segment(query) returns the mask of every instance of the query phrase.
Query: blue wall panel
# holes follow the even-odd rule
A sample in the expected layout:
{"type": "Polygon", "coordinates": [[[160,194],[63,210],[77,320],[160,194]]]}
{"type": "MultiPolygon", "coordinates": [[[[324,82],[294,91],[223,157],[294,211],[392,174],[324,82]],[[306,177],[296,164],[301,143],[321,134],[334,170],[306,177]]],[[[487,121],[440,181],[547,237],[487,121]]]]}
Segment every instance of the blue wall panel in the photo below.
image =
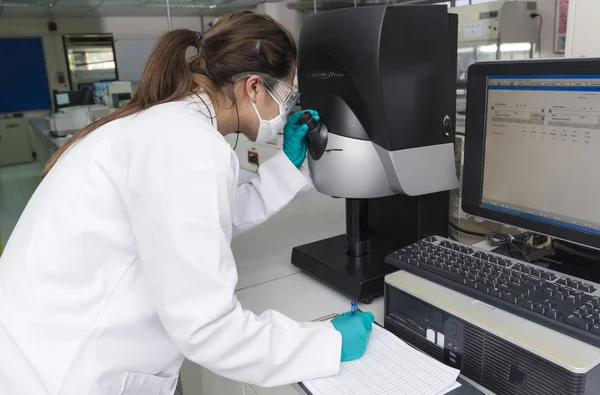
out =
{"type": "Polygon", "coordinates": [[[12,38],[10,39],[0,39],[0,113],[10,113],[39,110],[46,110],[52,108],[41,38],[12,38]]]}

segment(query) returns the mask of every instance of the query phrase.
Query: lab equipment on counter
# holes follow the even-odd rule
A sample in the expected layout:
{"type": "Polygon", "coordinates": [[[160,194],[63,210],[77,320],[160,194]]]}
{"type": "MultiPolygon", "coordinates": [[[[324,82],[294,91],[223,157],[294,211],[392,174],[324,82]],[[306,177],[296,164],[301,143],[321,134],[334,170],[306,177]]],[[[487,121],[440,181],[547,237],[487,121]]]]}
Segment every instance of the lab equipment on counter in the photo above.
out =
{"type": "Polygon", "coordinates": [[[55,111],[57,111],[64,108],[91,105],[95,104],[93,91],[89,89],[85,89],[81,90],[62,92],[56,90],[53,92],[54,102],[54,107],[55,111]]]}
{"type": "Polygon", "coordinates": [[[133,95],[132,86],[131,82],[125,81],[116,81],[107,86],[108,105],[110,108],[117,109],[123,107],[131,101],[133,95]]]}
{"type": "Polygon", "coordinates": [[[454,163],[453,141],[454,137],[456,47],[457,15],[448,14],[445,6],[374,6],[370,7],[341,9],[313,15],[306,22],[301,33],[298,64],[298,75],[303,107],[317,110],[322,120],[317,138],[309,138],[309,164],[315,188],[321,193],[346,199],[346,234],[294,248],[292,255],[293,264],[357,301],[367,301],[383,293],[383,276],[397,269],[384,263],[385,256],[398,248],[433,234],[447,234],[449,200],[447,191],[458,187],[454,163]]]}
{"type": "MultiPolygon", "coordinates": [[[[600,379],[600,349],[522,317],[491,306],[486,299],[463,293],[455,284],[451,287],[440,285],[439,280],[432,277],[425,278],[405,270],[386,276],[385,303],[385,328],[406,341],[410,345],[449,366],[460,369],[461,375],[497,394],[558,395],[597,395],[600,379]]],[[[444,240],[436,237],[432,244],[451,252],[453,248],[443,247],[444,240]]],[[[458,244],[462,249],[468,247],[458,244]]]]}
{"type": "Polygon", "coordinates": [[[81,106],[64,108],[59,110],[55,113],[45,117],[50,132],[56,137],[64,137],[80,130],[84,128],[93,122],[109,114],[109,108],[102,105],[91,105],[89,106],[81,106]]]}

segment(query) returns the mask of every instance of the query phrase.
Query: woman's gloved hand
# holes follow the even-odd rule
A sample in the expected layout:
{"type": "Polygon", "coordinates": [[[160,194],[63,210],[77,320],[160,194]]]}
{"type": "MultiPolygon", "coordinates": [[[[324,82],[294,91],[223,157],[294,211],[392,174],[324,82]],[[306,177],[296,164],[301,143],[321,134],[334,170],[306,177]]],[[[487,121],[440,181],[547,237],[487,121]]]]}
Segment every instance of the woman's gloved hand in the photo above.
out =
{"type": "Polygon", "coordinates": [[[283,151],[290,160],[296,167],[300,167],[305,160],[308,143],[307,134],[308,130],[308,126],[300,123],[300,116],[305,112],[310,112],[316,122],[321,119],[315,110],[304,110],[306,111],[297,112],[290,117],[284,128],[284,134],[283,151]]]}
{"type": "Polygon", "coordinates": [[[350,361],[360,358],[366,350],[368,342],[372,329],[372,325],[374,321],[374,317],[372,313],[368,312],[356,312],[354,316],[350,311],[334,318],[331,322],[336,330],[340,332],[342,336],[342,345],[341,362],[350,361]]]}

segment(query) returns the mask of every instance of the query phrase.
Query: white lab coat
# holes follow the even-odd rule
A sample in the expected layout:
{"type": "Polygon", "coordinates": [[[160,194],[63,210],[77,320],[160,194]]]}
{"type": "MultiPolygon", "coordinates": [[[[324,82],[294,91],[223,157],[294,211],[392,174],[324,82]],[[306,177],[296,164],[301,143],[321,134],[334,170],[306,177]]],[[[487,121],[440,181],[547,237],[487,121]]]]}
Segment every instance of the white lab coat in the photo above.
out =
{"type": "Polygon", "coordinates": [[[277,212],[302,191],[310,188],[310,181],[281,153],[261,165],[258,178],[237,187],[239,167],[237,156],[201,111],[205,109],[194,99],[156,106],[136,116],[114,121],[93,132],[68,151],[41,183],[21,217],[0,260],[0,395],[172,395],[183,356],[225,377],[262,386],[274,386],[338,373],[342,336],[328,324],[298,323],[272,310],[258,316],[244,310],[233,294],[238,277],[230,245],[232,235],[245,231],[277,212]]]}

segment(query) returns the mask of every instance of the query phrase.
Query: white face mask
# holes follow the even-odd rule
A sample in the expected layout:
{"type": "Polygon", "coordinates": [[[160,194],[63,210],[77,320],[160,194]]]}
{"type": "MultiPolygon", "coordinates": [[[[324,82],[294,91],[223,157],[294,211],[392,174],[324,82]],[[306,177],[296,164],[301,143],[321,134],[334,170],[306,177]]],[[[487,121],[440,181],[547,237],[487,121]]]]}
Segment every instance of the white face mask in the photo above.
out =
{"type": "MultiPolygon", "coordinates": [[[[270,120],[264,120],[260,115],[255,103],[251,101],[251,103],[259,120],[259,127],[256,138],[253,142],[260,143],[265,143],[274,139],[278,134],[283,132],[286,120],[286,113],[283,106],[279,105],[279,114],[274,118],[270,120]]],[[[276,103],[278,102],[271,93],[267,91],[271,96],[276,103]]]]}

